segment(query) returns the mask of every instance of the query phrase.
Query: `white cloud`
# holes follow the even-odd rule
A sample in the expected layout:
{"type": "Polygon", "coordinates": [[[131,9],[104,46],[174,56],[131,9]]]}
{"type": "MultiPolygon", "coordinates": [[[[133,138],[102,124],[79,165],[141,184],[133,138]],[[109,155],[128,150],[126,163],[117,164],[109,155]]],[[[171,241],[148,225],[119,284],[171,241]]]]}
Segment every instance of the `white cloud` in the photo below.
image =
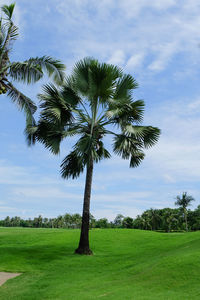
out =
{"type": "Polygon", "coordinates": [[[191,7],[188,9],[187,0],[183,0],[180,6],[175,0],[146,0],[104,1],[98,2],[85,0],[83,1],[55,1],[56,11],[63,16],[59,20],[59,24],[58,33],[62,34],[62,43],[66,45],[69,51],[73,52],[74,61],[83,56],[94,56],[107,61],[125,66],[129,70],[131,66],[136,67],[140,66],[145,59],[149,66],[149,72],[156,71],[161,71],[168,67],[177,54],[187,53],[187,61],[188,67],[192,60],[196,62],[200,60],[197,47],[198,43],[198,30],[200,23],[199,14],[200,10],[198,2],[191,0],[191,7]],[[70,28],[72,35],[68,34],[65,28],[70,28]],[[67,36],[64,40],[63,36],[67,36]]]}
{"type": "Polygon", "coordinates": [[[106,209],[99,209],[95,210],[95,216],[98,220],[100,218],[104,218],[106,217],[109,221],[113,221],[117,215],[118,214],[122,214],[124,217],[129,216],[134,218],[135,217],[143,212],[141,209],[134,207],[132,207],[128,208],[123,206],[116,208],[116,206],[114,207],[110,207],[106,209]]]}
{"type": "Polygon", "coordinates": [[[146,192],[134,192],[116,193],[118,194],[113,193],[112,195],[104,194],[99,193],[94,195],[93,196],[95,202],[103,202],[107,203],[111,202],[115,202],[117,201],[121,203],[123,202],[127,203],[132,202],[136,203],[139,202],[141,203],[141,199],[143,199],[143,201],[145,201],[144,199],[148,198],[148,197],[152,196],[152,192],[148,191],[146,192]]]}
{"type": "Polygon", "coordinates": [[[159,126],[162,130],[160,141],[155,147],[150,150],[149,149],[148,158],[149,163],[156,166],[157,172],[160,173],[167,174],[177,182],[186,181],[191,181],[196,182],[200,180],[200,175],[199,171],[200,167],[200,145],[198,142],[200,134],[200,115],[198,109],[196,112],[195,108],[199,106],[199,98],[195,100],[186,99],[181,101],[167,102],[165,106],[159,111],[159,126]]]}
{"type": "Polygon", "coordinates": [[[121,50],[116,50],[112,55],[108,61],[108,63],[116,65],[118,65],[122,66],[124,64],[125,60],[125,56],[123,51],[121,50]]]}
{"type": "Polygon", "coordinates": [[[25,199],[30,198],[41,199],[39,198],[45,199],[49,199],[53,198],[56,201],[61,198],[68,199],[78,199],[82,198],[82,195],[78,195],[74,193],[69,194],[64,191],[60,190],[62,189],[49,187],[46,184],[44,187],[30,188],[26,188],[22,187],[18,188],[14,188],[12,191],[13,196],[17,196],[18,198],[22,197],[22,201],[25,197],[25,199]]]}
{"type": "Polygon", "coordinates": [[[132,70],[130,71],[135,72],[135,69],[141,66],[144,60],[145,54],[143,53],[137,53],[133,55],[128,59],[128,60],[126,64],[126,69],[128,70],[132,70]]]}
{"type": "Polygon", "coordinates": [[[159,71],[163,70],[172,58],[174,54],[175,54],[180,50],[177,42],[173,42],[175,43],[170,43],[158,46],[159,45],[156,45],[154,51],[159,53],[157,57],[148,67],[150,70],[155,71],[159,71]]]}
{"type": "Polygon", "coordinates": [[[119,6],[127,16],[128,18],[139,17],[139,15],[143,12],[141,11],[145,8],[149,9],[150,8],[157,10],[165,10],[175,5],[176,4],[175,0],[151,0],[153,1],[145,0],[133,0],[135,1],[129,0],[125,0],[123,1],[119,1],[119,6]]]}
{"type": "Polygon", "coordinates": [[[42,171],[42,166],[40,169],[39,162],[36,168],[31,165],[30,167],[21,167],[21,166],[9,163],[9,161],[0,160],[0,184],[8,185],[23,186],[28,186],[26,185],[34,186],[35,190],[35,186],[46,185],[52,185],[76,188],[79,187],[82,182],[80,179],[79,182],[71,180],[65,180],[61,179],[60,175],[56,173],[54,168],[52,168],[52,173],[47,174],[43,174],[42,171]]]}
{"type": "MultiPolygon", "coordinates": [[[[191,112],[195,113],[196,108],[199,112],[200,104],[200,99],[198,99],[194,101],[190,103],[189,102],[188,108],[191,112]]],[[[188,113],[188,110],[187,111],[188,113]]]]}

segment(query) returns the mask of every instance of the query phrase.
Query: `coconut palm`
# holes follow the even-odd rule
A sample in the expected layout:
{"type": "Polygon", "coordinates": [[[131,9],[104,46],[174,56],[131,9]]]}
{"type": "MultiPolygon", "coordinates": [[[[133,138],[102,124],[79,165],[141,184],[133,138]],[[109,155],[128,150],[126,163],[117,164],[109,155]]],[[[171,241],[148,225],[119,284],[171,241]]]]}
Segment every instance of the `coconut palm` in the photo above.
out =
{"type": "Polygon", "coordinates": [[[17,39],[18,35],[18,28],[14,24],[12,18],[15,4],[10,5],[4,5],[1,9],[3,15],[0,20],[0,94],[6,94],[10,97],[12,101],[16,103],[19,109],[23,110],[25,113],[27,118],[27,122],[30,123],[33,121],[32,116],[36,109],[35,104],[26,96],[13,85],[12,81],[18,81],[29,84],[36,82],[42,78],[45,71],[49,77],[50,75],[56,83],[62,83],[64,76],[64,72],[65,66],[59,61],[47,56],[31,58],[23,62],[10,62],[10,53],[13,47],[13,42],[17,39]]]}
{"type": "Polygon", "coordinates": [[[141,123],[143,118],[144,108],[144,102],[141,100],[134,101],[132,98],[132,92],[138,86],[134,78],[130,75],[123,74],[122,70],[115,66],[108,64],[99,62],[91,58],[85,58],[77,63],[74,68],[71,76],[67,78],[62,87],[57,89],[53,84],[45,85],[43,94],[39,95],[41,103],[41,110],[40,118],[37,125],[27,127],[27,136],[30,144],[38,141],[55,154],[59,153],[60,144],[63,139],[68,137],[75,136],[80,137],[74,145],[72,150],[63,160],[61,166],[61,174],[63,178],[77,178],[86,168],[86,176],[82,220],[81,234],[78,248],[75,252],[81,254],[91,254],[92,252],[89,247],[89,228],[90,202],[93,172],[94,164],[99,162],[103,159],[107,159],[112,156],[105,147],[103,140],[106,135],[111,135],[113,138],[113,150],[115,154],[120,156],[124,159],[130,160],[130,167],[138,167],[145,155],[143,150],[152,146],[157,142],[160,133],[160,129],[150,126],[142,126],[141,123]]]}
{"type": "Polygon", "coordinates": [[[177,225],[178,221],[177,216],[174,209],[166,208],[162,210],[164,211],[163,217],[163,221],[166,232],[170,233],[169,232],[171,231],[172,225],[176,225],[177,228],[177,225]]]}
{"type": "Polygon", "coordinates": [[[180,207],[183,212],[185,221],[185,228],[187,232],[188,230],[187,213],[188,215],[187,207],[191,205],[191,202],[195,200],[192,196],[188,195],[187,196],[187,192],[183,192],[182,195],[183,196],[178,196],[176,197],[177,201],[176,200],[175,205],[180,207]]]}
{"type": "Polygon", "coordinates": [[[159,210],[157,209],[150,208],[147,212],[148,212],[149,217],[151,220],[151,226],[152,230],[156,230],[158,227],[159,223],[161,219],[159,214],[159,210]]]}

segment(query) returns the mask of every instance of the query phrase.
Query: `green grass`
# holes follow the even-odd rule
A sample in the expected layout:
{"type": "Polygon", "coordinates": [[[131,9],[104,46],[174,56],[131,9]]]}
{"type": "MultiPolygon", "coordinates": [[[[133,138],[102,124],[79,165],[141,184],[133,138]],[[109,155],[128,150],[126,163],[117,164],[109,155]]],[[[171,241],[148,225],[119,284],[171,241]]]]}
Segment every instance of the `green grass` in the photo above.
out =
{"type": "Polygon", "coordinates": [[[0,288],[0,299],[6,300],[31,299],[43,300],[52,299],[78,300],[101,299],[118,300],[131,299],[135,300],[144,299],[175,299],[179,300],[200,299],[199,279],[200,275],[200,232],[167,234],[145,231],[122,229],[94,230],[90,231],[91,245],[95,256],[84,256],[74,255],[73,252],[77,245],[79,234],[79,230],[11,228],[0,228],[0,271],[23,272],[21,276],[10,280],[0,288]]]}

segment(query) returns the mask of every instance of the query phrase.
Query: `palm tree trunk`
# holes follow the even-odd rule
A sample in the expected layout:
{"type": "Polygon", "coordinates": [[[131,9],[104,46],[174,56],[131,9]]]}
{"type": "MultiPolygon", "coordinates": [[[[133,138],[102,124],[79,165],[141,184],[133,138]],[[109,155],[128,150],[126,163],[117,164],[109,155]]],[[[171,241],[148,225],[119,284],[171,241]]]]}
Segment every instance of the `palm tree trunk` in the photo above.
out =
{"type": "Polygon", "coordinates": [[[188,227],[187,218],[187,213],[186,208],[184,212],[185,219],[185,223],[186,231],[188,231],[188,227]]]}
{"type": "Polygon", "coordinates": [[[91,188],[92,184],[93,168],[93,161],[90,161],[87,166],[86,178],[84,196],[83,210],[82,217],[82,222],[80,240],[79,245],[77,249],[76,248],[75,253],[79,254],[92,255],[92,252],[89,247],[89,224],[90,208],[91,188]]]}

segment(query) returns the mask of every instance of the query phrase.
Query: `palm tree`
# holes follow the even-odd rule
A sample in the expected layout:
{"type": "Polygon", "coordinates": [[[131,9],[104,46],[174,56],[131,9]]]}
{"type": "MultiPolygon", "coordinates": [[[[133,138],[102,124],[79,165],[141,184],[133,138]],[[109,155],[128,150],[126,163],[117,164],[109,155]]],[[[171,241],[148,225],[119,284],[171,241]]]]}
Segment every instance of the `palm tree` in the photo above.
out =
{"type": "Polygon", "coordinates": [[[150,211],[145,211],[141,216],[141,220],[143,227],[143,229],[148,230],[152,230],[152,223],[151,216],[149,212],[150,211]]]}
{"type": "Polygon", "coordinates": [[[61,83],[64,78],[64,72],[65,66],[59,61],[47,56],[31,58],[23,62],[10,62],[10,51],[12,50],[13,42],[17,39],[18,35],[18,28],[14,24],[12,20],[13,13],[15,4],[10,5],[5,5],[1,8],[3,15],[0,19],[0,94],[6,94],[10,97],[12,101],[16,103],[19,109],[23,110],[25,112],[28,123],[33,123],[33,118],[32,116],[36,109],[36,107],[32,100],[26,96],[21,92],[13,85],[12,80],[17,81],[29,84],[36,82],[42,78],[45,71],[47,75],[52,77],[56,83],[61,83]]]}
{"type": "Polygon", "coordinates": [[[176,219],[176,213],[175,215],[174,209],[166,208],[164,209],[163,220],[164,226],[166,231],[169,233],[171,230],[172,225],[175,224],[177,225],[178,221],[177,217],[176,219]]]}
{"type": "Polygon", "coordinates": [[[183,196],[178,196],[176,197],[177,201],[176,200],[175,205],[180,207],[183,212],[185,221],[185,226],[187,232],[188,230],[187,213],[188,215],[187,207],[191,205],[191,202],[195,200],[192,196],[187,195],[187,192],[183,192],[182,195],[183,196]]]}
{"type": "Polygon", "coordinates": [[[149,218],[151,219],[151,226],[152,230],[154,230],[158,229],[159,221],[160,221],[159,210],[157,209],[150,208],[148,211],[149,218]]]}
{"type": "Polygon", "coordinates": [[[89,228],[90,202],[93,172],[94,164],[99,162],[103,159],[107,159],[112,156],[105,147],[102,139],[107,135],[113,136],[113,152],[125,159],[130,159],[130,167],[138,167],[145,155],[142,149],[152,147],[158,140],[160,133],[160,129],[150,126],[142,126],[141,123],[143,118],[144,108],[144,102],[141,100],[134,101],[132,98],[132,91],[138,86],[134,78],[130,75],[123,74],[122,70],[115,66],[104,63],[100,63],[92,58],[85,58],[76,64],[70,77],[68,77],[61,88],[57,88],[52,84],[44,85],[44,93],[39,95],[42,110],[38,124],[34,126],[27,127],[27,136],[31,145],[36,141],[38,141],[55,154],[59,153],[60,142],[65,138],[72,136],[80,136],[72,150],[63,160],[61,166],[61,174],[63,178],[77,178],[86,168],[86,176],[82,220],[81,233],[79,245],[75,252],[81,254],[93,254],[89,247],[89,228]],[[116,127],[114,131],[112,127],[116,127]]]}

